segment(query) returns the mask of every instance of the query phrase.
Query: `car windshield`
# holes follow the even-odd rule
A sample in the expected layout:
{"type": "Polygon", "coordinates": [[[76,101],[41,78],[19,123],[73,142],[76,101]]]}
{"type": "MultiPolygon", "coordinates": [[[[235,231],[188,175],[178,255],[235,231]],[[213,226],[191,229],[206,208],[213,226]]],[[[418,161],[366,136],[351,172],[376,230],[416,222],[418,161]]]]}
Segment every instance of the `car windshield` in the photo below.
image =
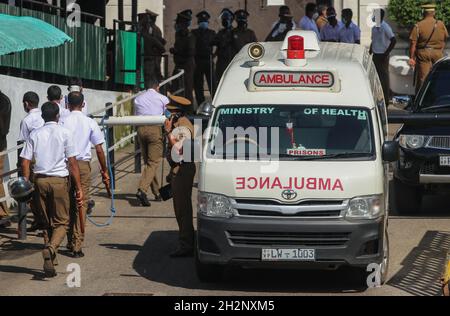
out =
{"type": "Polygon", "coordinates": [[[450,62],[446,62],[439,65],[437,70],[433,73],[429,80],[419,106],[419,111],[441,111],[450,112],[450,62]]]}
{"type": "Polygon", "coordinates": [[[219,159],[243,159],[298,160],[317,160],[338,159],[347,160],[351,159],[368,160],[374,157],[374,145],[370,112],[366,109],[362,108],[335,106],[263,105],[265,106],[222,106],[217,109],[212,126],[211,136],[208,143],[208,157],[219,159]]]}

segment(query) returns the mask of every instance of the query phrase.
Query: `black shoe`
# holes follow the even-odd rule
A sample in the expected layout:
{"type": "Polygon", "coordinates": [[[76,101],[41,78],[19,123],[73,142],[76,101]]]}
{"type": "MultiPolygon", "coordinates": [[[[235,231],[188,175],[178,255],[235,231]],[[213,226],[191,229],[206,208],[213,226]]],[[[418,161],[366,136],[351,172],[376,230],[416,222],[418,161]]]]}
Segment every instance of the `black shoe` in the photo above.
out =
{"type": "Polygon", "coordinates": [[[95,201],[93,200],[89,200],[87,204],[87,212],[86,210],[87,215],[91,215],[95,207],[95,201]]]}
{"type": "Polygon", "coordinates": [[[76,251],[72,252],[72,253],[71,257],[74,258],[81,258],[85,256],[83,252],[80,250],[81,251],[76,251]]]}
{"type": "Polygon", "coordinates": [[[31,226],[27,229],[27,232],[34,232],[38,230],[43,230],[45,229],[44,225],[41,224],[37,222],[32,222],[31,226]]]}
{"type": "Polygon", "coordinates": [[[6,219],[0,219],[0,228],[6,228],[11,226],[12,225],[10,220],[6,219]]]}
{"type": "Polygon", "coordinates": [[[68,243],[66,246],[66,249],[71,252],[73,252],[73,245],[72,245],[68,243]]]}
{"type": "Polygon", "coordinates": [[[138,191],[136,194],[137,199],[141,202],[142,206],[147,207],[151,206],[151,204],[148,199],[147,196],[143,191],[139,190],[138,191]]]}
{"type": "Polygon", "coordinates": [[[154,201],[157,202],[161,202],[162,201],[162,197],[160,195],[156,195],[154,201]]]}
{"type": "Polygon", "coordinates": [[[57,274],[54,265],[54,261],[56,258],[56,254],[51,250],[52,249],[48,247],[43,250],[42,254],[44,261],[44,266],[43,266],[45,277],[50,278],[55,277],[57,274]]]}
{"type": "Polygon", "coordinates": [[[189,257],[193,257],[194,253],[194,249],[192,248],[178,248],[177,250],[170,254],[170,257],[175,258],[189,257]]]}

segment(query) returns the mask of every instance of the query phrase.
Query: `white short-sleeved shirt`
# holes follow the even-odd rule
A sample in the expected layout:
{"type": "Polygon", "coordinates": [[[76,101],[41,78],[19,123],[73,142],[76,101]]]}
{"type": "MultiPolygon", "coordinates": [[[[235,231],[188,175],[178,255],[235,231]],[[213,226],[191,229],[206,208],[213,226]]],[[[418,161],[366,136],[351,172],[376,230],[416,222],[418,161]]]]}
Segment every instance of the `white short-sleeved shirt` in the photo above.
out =
{"type": "Polygon", "coordinates": [[[351,22],[348,28],[344,23],[342,26],[339,31],[339,42],[345,43],[354,44],[361,39],[361,31],[360,29],[355,23],[351,22]]]}
{"type": "Polygon", "coordinates": [[[29,160],[35,159],[34,173],[48,176],[61,177],[67,177],[69,173],[67,166],[67,159],[78,155],[75,145],[73,141],[72,133],[68,130],[55,122],[47,122],[42,127],[35,130],[31,133],[29,139],[26,141],[25,146],[22,151],[20,157],[29,160]]]}
{"type": "Polygon", "coordinates": [[[149,89],[149,90],[135,98],[134,103],[134,111],[135,115],[143,116],[146,115],[162,115],[166,108],[167,104],[169,104],[169,99],[165,96],[153,89],[149,89]]]}
{"type": "Polygon", "coordinates": [[[42,115],[41,110],[37,108],[33,108],[35,109],[30,110],[26,116],[22,121],[20,125],[20,128],[19,141],[26,141],[29,137],[32,131],[43,126],[44,125],[44,121],[41,115],[42,115]]]}
{"type": "Polygon", "coordinates": [[[78,153],[76,159],[82,161],[90,161],[92,157],[91,150],[92,145],[96,146],[105,143],[104,135],[96,121],[88,117],[79,111],[73,111],[68,115],[59,121],[62,126],[70,131],[73,137],[76,149],[78,153]]]}
{"type": "Polygon", "coordinates": [[[301,30],[310,31],[314,31],[317,35],[320,40],[320,33],[317,25],[315,21],[307,16],[304,16],[299,22],[299,27],[301,30]]]}
{"type": "Polygon", "coordinates": [[[378,54],[384,54],[387,50],[389,47],[391,43],[391,39],[395,37],[395,35],[392,30],[392,29],[389,25],[389,24],[384,21],[380,24],[379,28],[376,26],[372,28],[372,36],[371,34],[372,42],[372,49],[373,53],[378,54]]]}

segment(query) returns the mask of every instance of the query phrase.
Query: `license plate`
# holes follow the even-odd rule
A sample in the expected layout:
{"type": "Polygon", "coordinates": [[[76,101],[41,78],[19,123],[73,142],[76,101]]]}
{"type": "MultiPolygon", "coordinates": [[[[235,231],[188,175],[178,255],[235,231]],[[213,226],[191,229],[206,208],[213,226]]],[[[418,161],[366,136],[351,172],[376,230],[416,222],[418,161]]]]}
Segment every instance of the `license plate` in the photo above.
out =
{"type": "Polygon", "coordinates": [[[315,249],[275,249],[262,249],[262,261],[315,261],[315,249]]]}
{"type": "Polygon", "coordinates": [[[440,166],[444,166],[446,167],[450,166],[450,156],[441,156],[440,159],[440,166]]]}

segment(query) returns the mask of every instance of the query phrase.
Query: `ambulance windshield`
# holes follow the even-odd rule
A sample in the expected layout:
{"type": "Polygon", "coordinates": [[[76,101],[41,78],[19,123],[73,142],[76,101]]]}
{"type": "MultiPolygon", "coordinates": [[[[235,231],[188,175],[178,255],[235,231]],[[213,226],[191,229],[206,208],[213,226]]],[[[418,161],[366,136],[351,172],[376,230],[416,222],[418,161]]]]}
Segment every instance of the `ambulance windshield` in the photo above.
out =
{"type": "Polygon", "coordinates": [[[321,106],[305,106],[281,105],[268,106],[222,106],[216,111],[208,146],[208,157],[219,159],[235,159],[306,160],[369,160],[374,158],[374,144],[370,112],[362,108],[321,106]]]}

